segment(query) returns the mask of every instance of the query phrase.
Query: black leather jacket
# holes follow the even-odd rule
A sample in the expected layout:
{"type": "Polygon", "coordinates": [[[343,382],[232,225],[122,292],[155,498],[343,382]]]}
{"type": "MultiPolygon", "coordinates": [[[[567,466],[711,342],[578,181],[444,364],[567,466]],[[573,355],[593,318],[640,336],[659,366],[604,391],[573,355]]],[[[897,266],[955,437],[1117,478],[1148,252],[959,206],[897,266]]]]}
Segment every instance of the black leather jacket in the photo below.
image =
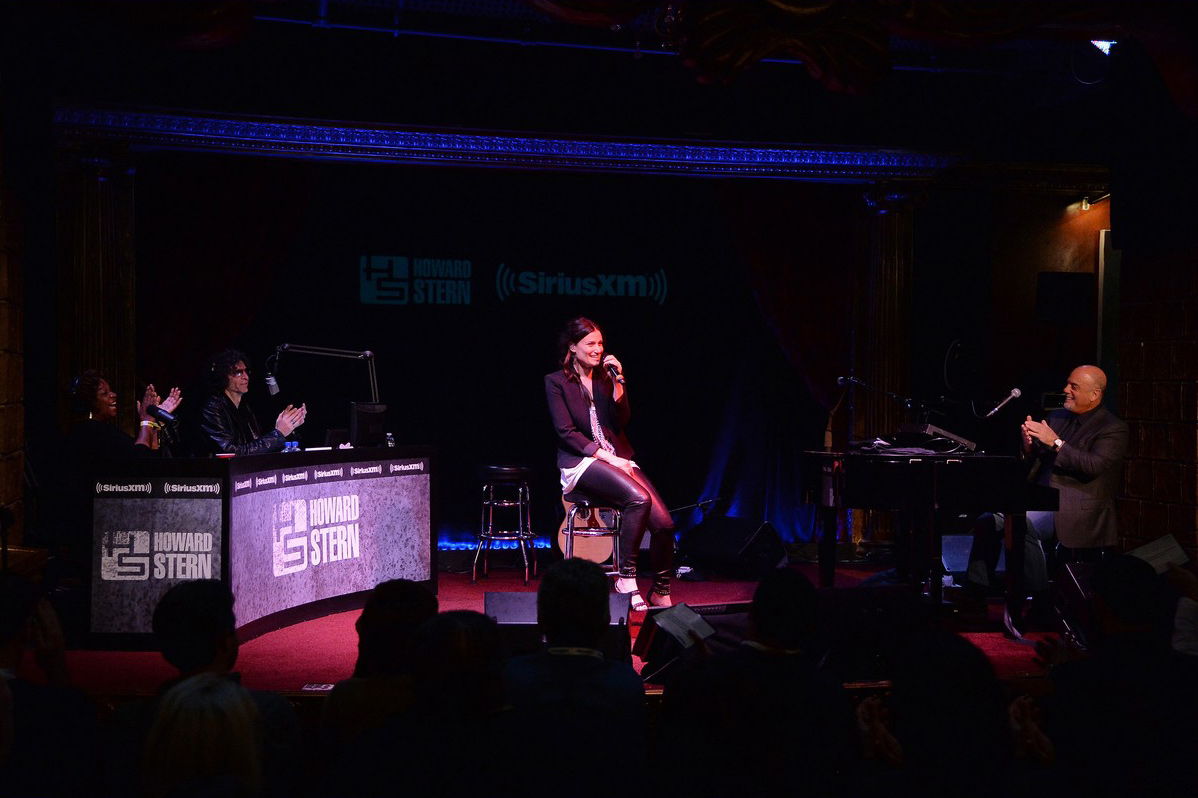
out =
{"type": "Polygon", "coordinates": [[[258,422],[247,404],[243,402],[238,408],[224,393],[209,398],[203,409],[200,422],[202,443],[209,454],[220,453],[230,453],[241,455],[270,453],[283,450],[286,438],[275,428],[265,435],[260,435],[258,422]]]}

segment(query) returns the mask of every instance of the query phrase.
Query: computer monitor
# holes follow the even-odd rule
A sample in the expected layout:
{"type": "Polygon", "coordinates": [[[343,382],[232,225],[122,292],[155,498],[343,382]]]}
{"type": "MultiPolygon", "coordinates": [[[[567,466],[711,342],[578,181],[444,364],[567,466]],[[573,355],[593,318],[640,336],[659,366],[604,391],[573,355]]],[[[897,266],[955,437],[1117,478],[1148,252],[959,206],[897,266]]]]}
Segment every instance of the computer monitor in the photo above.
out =
{"type": "Polygon", "coordinates": [[[351,402],[351,409],[349,427],[349,441],[355,448],[366,447],[380,447],[384,445],[386,433],[385,426],[386,405],[381,403],[351,402]]]}

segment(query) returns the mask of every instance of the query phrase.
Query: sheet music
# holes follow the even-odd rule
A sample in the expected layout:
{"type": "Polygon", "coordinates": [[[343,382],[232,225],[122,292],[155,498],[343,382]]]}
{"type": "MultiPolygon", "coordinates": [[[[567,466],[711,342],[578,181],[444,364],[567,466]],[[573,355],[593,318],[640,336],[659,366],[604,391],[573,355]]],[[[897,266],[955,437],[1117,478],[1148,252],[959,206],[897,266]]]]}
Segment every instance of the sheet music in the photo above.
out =
{"type": "Polygon", "coordinates": [[[654,615],[654,620],[658,627],[667,632],[687,649],[695,643],[690,632],[695,632],[703,640],[715,634],[715,629],[683,602],[654,615]]]}
{"type": "Polygon", "coordinates": [[[1128,553],[1148,562],[1159,575],[1166,572],[1170,564],[1182,565],[1188,561],[1188,557],[1174,536],[1169,533],[1155,540],[1129,551],[1128,553]]]}

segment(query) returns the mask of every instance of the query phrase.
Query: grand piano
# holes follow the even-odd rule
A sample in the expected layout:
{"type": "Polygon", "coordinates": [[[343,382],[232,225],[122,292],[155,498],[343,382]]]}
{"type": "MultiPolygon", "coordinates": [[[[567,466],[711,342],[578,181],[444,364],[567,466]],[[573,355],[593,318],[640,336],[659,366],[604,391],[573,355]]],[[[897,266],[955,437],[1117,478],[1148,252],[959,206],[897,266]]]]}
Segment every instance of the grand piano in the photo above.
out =
{"type": "Polygon", "coordinates": [[[1058,510],[1057,489],[1028,482],[1026,463],[1015,457],[968,452],[944,454],[905,449],[897,451],[807,451],[803,453],[803,483],[807,500],[818,505],[817,520],[819,579],[821,588],[833,586],[838,512],[843,509],[863,509],[899,512],[901,526],[909,529],[911,581],[927,581],[929,596],[938,604],[942,599],[942,585],[936,565],[941,556],[941,537],[945,520],[959,516],[1001,511],[1005,513],[1008,575],[1021,567],[1022,546],[1011,547],[1013,520],[1030,510],[1058,510]]]}

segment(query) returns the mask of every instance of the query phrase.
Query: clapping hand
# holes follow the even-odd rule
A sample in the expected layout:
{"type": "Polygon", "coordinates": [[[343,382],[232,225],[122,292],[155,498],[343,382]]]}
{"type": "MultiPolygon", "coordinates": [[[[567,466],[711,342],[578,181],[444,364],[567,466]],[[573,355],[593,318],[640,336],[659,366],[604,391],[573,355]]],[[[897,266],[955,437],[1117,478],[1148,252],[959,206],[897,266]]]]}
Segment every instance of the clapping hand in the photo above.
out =
{"type": "Polygon", "coordinates": [[[279,415],[276,421],[275,428],[282,433],[284,437],[288,436],[297,428],[302,425],[306,417],[306,404],[296,408],[292,405],[288,405],[279,415]]]}
{"type": "Polygon", "coordinates": [[[160,406],[161,401],[152,383],[147,385],[142,400],[136,403],[137,412],[140,419],[144,421],[152,420],[148,413],[149,406],[160,406]]]}
{"type": "Polygon", "coordinates": [[[1059,436],[1045,421],[1035,421],[1028,415],[1022,426],[1022,430],[1025,450],[1030,450],[1033,440],[1037,440],[1047,446],[1051,446],[1059,436]]]}
{"type": "Polygon", "coordinates": [[[180,390],[177,386],[170,390],[168,397],[159,404],[161,409],[168,413],[174,413],[175,409],[181,404],[182,398],[180,390]]]}

